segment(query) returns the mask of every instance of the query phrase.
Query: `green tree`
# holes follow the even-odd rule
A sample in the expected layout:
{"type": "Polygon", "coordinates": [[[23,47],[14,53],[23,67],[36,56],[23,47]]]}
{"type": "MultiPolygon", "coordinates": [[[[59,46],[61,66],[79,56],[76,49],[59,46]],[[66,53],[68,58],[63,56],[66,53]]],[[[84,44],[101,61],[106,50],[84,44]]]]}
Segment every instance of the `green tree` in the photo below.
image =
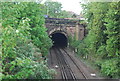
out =
{"type": "Polygon", "coordinates": [[[108,35],[107,38],[108,38],[106,42],[107,44],[106,48],[108,53],[108,56],[114,57],[118,57],[120,53],[120,48],[119,50],[120,45],[119,47],[120,40],[119,42],[120,38],[120,20],[119,22],[120,16],[119,18],[120,14],[119,12],[120,10],[120,2],[118,3],[111,3],[110,5],[110,9],[108,10],[107,17],[105,19],[106,23],[107,21],[106,28],[107,30],[104,32],[108,35]]]}
{"type": "Polygon", "coordinates": [[[53,73],[54,75],[54,71],[49,69],[48,70],[47,64],[42,58],[43,54],[44,56],[46,55],[48,50],[51,45],[51,41],[48,36],[46,32],[46,30],[44,26],[44,19],[43,15],[44,10],[43,10],[39,7],[43,7],[41,4],[33,3],[32,2],[28,3],[26,2],[22,3],[4,2],[0,5],[2,5],[2,31],[3,29],[2,36],[2,75],[3,79],[26,79],[30,78],[39,79],[49,79],[53,77],[52,74],[53,73]]]}
{"type": "Polygon", "coordinates": [[[58,18],[62,10],[61,11],[62,7],[62,4],[58,2],[55,2],[49,1],[44,3],[46,7],[46,14],[50,16],[50,17],[57,18],[58,18]]]}
{"type": "MultiPolygon", "coordinates": [[[[102,73],[112,78],[116,78],[115,77],[119,78],[120,72],[119,68],[118,68],[120,63],[119,58],[120,60],[120,45],[119,47],[120,39],[120,29],[119,25],[120,25],[119,19],[120,13],[120,2],[110,2],[106,3],[96,2],[92,2],[83,5],[84,10],[83,14],[85,14],[85,17],[88,23],[87,28],[89,32],[88,33],[87,37],[79,45],[85,46],[84,47],[84,49],[79,48],[80,52],[80,53],[84,53],[83,56],[87,54],[89,59],[95,62],[96,65],[99,66],[102,73]]],[[[80,47],[82,46],[78,46],[80,47]]]]}
{"type": "Polygon", "coordinates": [[[73,15],[68,12],[69,11],[62,10],[60,14],[59,18],[72,18],[73,15]]]}
{"type": "Polygon", "coordinates": [[[49,0],[44,3],[45,7],[44,5],[45,12],[45,15],[48,15],[49,17],[58,18],[73,18],[71,17],[76,16],[74,13],[74,15],[69,12],[65,10],[62,10],[62,4],[59,2],[54,2],[50,0],[49,0]]]}

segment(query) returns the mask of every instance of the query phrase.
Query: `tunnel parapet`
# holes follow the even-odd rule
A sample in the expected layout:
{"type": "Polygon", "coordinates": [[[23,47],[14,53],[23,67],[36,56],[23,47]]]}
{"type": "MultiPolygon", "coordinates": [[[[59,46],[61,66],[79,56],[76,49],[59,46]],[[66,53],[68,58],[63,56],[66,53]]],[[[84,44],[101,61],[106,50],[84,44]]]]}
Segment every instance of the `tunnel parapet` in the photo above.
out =
{"type": "Polygon", "coordinates": [[[50,35],[53,33],[59,32],[60,34],[60,32],[66,36],[70,36],[74,37],[75,36],[77,40],[82,40],[84,38],[85,34],[85,26],[84,25],[79,23],[81,21],[77,19],[72,20],[74,19],[57,18],[45,18],[45,27],[47,28],[47,32],[49,36],[50,35]]]}
{"type": "Polygon", "coordinates": [[[69,26],[73,25],[74,27],[79,20],[73,20],[62,18],[46,18],[45,21],[46,25],[48,23],[52,25],[58,26],[59,25],[64,25],[68,26],[71,25],[69,26]]]}

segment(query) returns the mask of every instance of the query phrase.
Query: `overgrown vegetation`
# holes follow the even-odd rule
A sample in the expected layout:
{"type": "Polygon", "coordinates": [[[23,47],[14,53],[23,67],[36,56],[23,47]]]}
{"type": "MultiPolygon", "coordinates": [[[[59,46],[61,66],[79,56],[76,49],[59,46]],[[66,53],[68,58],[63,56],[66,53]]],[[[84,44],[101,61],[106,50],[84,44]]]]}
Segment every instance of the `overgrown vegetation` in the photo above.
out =
{"type": "Polygon", "coordinates": [[[45,7],[45,14],[52,18],[72,18],[76,17],[76,16],[75,12],[73,15],[73,12],[69,12],[65,10],[62,10],[62,4],[59,2],[55,2],[51,0],[49,0],[44,3],[45,5],[44,9],[45,7]]]}
{"type": "Polygon", "coordinates": [[[92,2],[83,5],[85,17],[87,21],[85,22],[88,22],[87,29],[89,31],[88,34],[84,40],[80,41],[80,42],[73,39],[72,42],[72,47],[77,49],[78,50],[77,53],[78,54],[83,57],[84,57],[88,60],[93,62],[96,66],[98,66],[102,74],[111,78],[120,78],[120,60],[120,2],[110,2],[106,3],[98,2],[92,2]],[[75,44],[78,42],[79,42],[79,44],[75,44]]]}
{"type": "MultiPolygon", "coordinates": [[[[1,8],[0,13],[1,11],[0,17],[2,14],[2,20],[0,20],[0,28],[2,27],[2,30],[0,29],[0,46],[2,53],[0,51],[0,60],[0,78],[7,79],[52,79],[55,74],[55,70],[47,68],[47,63],[44,59],[47,55],[48,54],[48,50],[52,45],[51,41],[48,36],[46,32],[46,28],[44,26],[44,20],[45,22],[43,15],[48,15],[51,17],[60,18],[64,18],[64,17],[68,18],[73,16],[74,15],[66,11],[62,11],[61,8],[62,8],[60,3],[54,2],[47,2],[43,5],[33,2],[23,2],[25,3],[19,2],[1,2],[0,4],[1,8]]],[[[95,2],[93,3],[88,3],[83,5],[85,17],[88,23],[87,27],[88,33],[88,34],[84,40],[80,41],[75,40],[75,38],[69,38],[70,45],[72,49],[74,49],[77,53],[77,54],[86,59],[93,62],[100,70],[102,74],[110,77],[111,78],[120,78],[120,68],[119,70],[120,64],[120,32],[120,2],[102,3],[95,2]]]]}
{"type": "MultiPolygon", "coordinates": [[[[5,2],[1,3],[2,9],[2,33],[0,33],[0,43],[2,40],[2,75],[0,72],[0,77],[2,76],[3,79],[52,79],[55,74],[55,71],[51,69],[48,68],[46,60],[44,60],[43,55],[44,57],[47,55],[48,51],[52,44],[46,32],[46,28],[44,26],[44,16],[43,18],[44,13],[44,9],[42,9],[43,5],[35,3],[36,2],[22,2],[18,3],[12,2],[5,2]]],[[[0,70],[1,72],[1,68],[0,70]]]]}

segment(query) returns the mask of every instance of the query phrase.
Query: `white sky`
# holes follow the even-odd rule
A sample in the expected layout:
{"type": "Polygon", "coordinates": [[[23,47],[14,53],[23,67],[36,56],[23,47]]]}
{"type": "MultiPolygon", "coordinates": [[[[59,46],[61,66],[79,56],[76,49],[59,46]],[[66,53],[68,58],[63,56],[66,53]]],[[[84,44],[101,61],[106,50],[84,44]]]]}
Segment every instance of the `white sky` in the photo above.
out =
{"type": "MultiPolygon", "coordinates": [[[[51,0],[53,1],[57,1],[61,3],[63,8],[63,10],[70,11],[72,11],[77,14],[81,14],[79,13],[83,10],[82,9],[80,5],[80,1],[82,0],[51,0]]],[[[47,0],[43,0],[45,1],[47,0]]]]}

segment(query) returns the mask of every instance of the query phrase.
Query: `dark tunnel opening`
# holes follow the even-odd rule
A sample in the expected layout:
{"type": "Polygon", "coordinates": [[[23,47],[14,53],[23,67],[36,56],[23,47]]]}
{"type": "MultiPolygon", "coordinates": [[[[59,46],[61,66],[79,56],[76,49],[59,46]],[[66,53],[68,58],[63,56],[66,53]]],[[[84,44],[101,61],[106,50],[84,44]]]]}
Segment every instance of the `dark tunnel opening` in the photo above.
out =
{"type": "Polygon", "coordinates": [[[53,42],[53,46],[56,47],[64,47],[62,48],[67,47],[67,45],[68,41],[66,36],[64,34],[60,33],[55,33],[51,35],[51,38],[53,42]]]}

